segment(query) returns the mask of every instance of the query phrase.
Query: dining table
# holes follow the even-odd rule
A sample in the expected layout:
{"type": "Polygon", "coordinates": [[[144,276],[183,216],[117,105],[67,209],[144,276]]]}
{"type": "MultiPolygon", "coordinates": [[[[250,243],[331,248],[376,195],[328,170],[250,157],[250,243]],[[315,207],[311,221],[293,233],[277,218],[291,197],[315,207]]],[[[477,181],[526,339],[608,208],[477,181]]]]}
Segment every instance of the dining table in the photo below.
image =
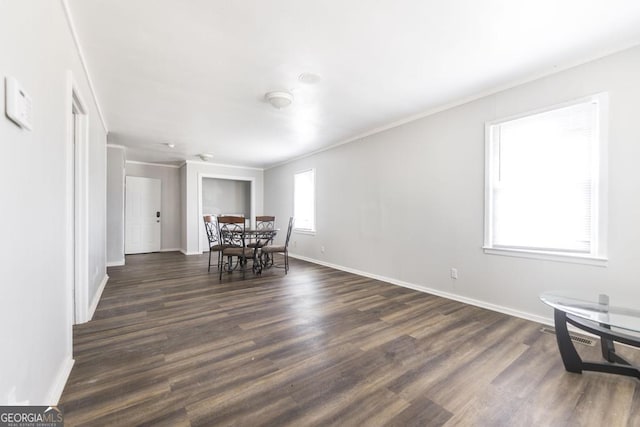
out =
{"type": "Polygon", "coordinates": [[[640,369],[617,353],[613,342],[619,342],[631,347],[640,348],[640,310],[633,305],[633,298],[625,298],[618,295],[612,296],[602,293],[598,294],[584,291],[548,291],[540,295],[541,301],[554,309],[554,320],[557,344],[565,369],[570,372],[577,373],[584,371],[595,371],[630,376],[640,379],[640,369]],[[568,324],[590,333],[600,338],[602,356],[607,363],[583,361],[572,342],[568,329],[568,324]]]}
{"type": "MultiPolygon", "coordinates": [[[[230,241],[239,242],[243,248],[253,248],[252,261],[253,261],[252,270],[254,274],[261,274],[262,270],[269,267],[268,255],[261,252],[262,247],[272,242],[280,229],[262,228],[245,228],[243,229],[221,229],[221,233],[222,241],[230,241]]],[[[221,267],[226,271],[231,272],[237,269],[241,264],[240,260],[234,264],[229,261],[221,267]]]]}

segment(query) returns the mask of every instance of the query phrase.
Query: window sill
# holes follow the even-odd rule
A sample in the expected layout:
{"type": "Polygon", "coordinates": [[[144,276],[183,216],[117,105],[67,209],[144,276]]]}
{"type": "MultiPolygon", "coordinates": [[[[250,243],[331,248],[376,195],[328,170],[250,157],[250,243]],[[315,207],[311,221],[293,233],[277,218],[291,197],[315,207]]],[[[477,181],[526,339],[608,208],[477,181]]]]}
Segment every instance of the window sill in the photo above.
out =
{"type": "Polygon", "coordinates": [[[293,231],[294,233],[301,234],[316,236],[316,232],[315,230],[303,229],[295,229],[294,227],[293,231]]]}
{"type": "Polygon", "coordinates": [[[607,267],[608,263],[608,258],[589,255],[578,255],[580,254],[570,255],[561,253],[540,251],[513,249],[486,247],[483,248],[485,254],[497,255],[524,258],[546,260],[558,262],[581,264],[597,266],[603,267],[607,267]]]}

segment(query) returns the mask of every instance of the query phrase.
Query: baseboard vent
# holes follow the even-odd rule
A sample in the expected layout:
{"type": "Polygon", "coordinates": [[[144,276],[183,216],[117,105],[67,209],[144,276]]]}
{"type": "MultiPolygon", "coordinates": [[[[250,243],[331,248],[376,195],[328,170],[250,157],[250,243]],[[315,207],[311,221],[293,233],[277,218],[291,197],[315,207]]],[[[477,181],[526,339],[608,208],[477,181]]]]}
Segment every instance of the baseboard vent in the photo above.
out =
{"type": "MultiPolygon", "coordinates": [[[[574,334],[575,333],[570,333],[570,338],[573,342],[589,346],[596,346],[596,340],[586,337],[574,334]]],[[[555,329],[550,327],[542,327],[539,332],[555,335],[555,329]]]]}

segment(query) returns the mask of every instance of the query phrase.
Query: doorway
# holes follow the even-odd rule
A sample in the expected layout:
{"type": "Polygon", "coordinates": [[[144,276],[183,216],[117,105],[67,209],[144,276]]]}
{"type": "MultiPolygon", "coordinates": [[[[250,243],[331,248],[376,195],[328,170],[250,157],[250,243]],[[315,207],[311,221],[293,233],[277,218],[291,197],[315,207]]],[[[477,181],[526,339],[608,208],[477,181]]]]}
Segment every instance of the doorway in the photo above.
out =
{"type": "Polygon", "coordinates": [[[125,183],[125,254],[132,254],[158,252],[161,248],[161,179],[127,176],[125,183]]]}

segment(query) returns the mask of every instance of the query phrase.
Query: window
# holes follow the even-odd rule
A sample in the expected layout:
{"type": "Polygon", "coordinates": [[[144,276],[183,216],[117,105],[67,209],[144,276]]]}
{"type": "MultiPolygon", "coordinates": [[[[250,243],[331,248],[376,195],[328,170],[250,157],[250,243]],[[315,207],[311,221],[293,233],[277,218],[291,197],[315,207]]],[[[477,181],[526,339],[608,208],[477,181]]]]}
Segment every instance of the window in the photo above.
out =
{"type": "Polygon", "coordinates": [[[311,169],[305,171],[299,172],[294,175],[294,207],[295,229],[299,231],[315,232],[315,170],[311,169]]]}
{"type": "Polygon", "coordinates": [[[602,179],[604,175],[605,145],[603,127],[605,123],[606,95],[598,95],[542,111],[487,124],[486,159],[485,252],[494,253],[504,250],[520,256],[524,253],[602,260],[604,253],[604,213],[606,205],[602,179]]]}

